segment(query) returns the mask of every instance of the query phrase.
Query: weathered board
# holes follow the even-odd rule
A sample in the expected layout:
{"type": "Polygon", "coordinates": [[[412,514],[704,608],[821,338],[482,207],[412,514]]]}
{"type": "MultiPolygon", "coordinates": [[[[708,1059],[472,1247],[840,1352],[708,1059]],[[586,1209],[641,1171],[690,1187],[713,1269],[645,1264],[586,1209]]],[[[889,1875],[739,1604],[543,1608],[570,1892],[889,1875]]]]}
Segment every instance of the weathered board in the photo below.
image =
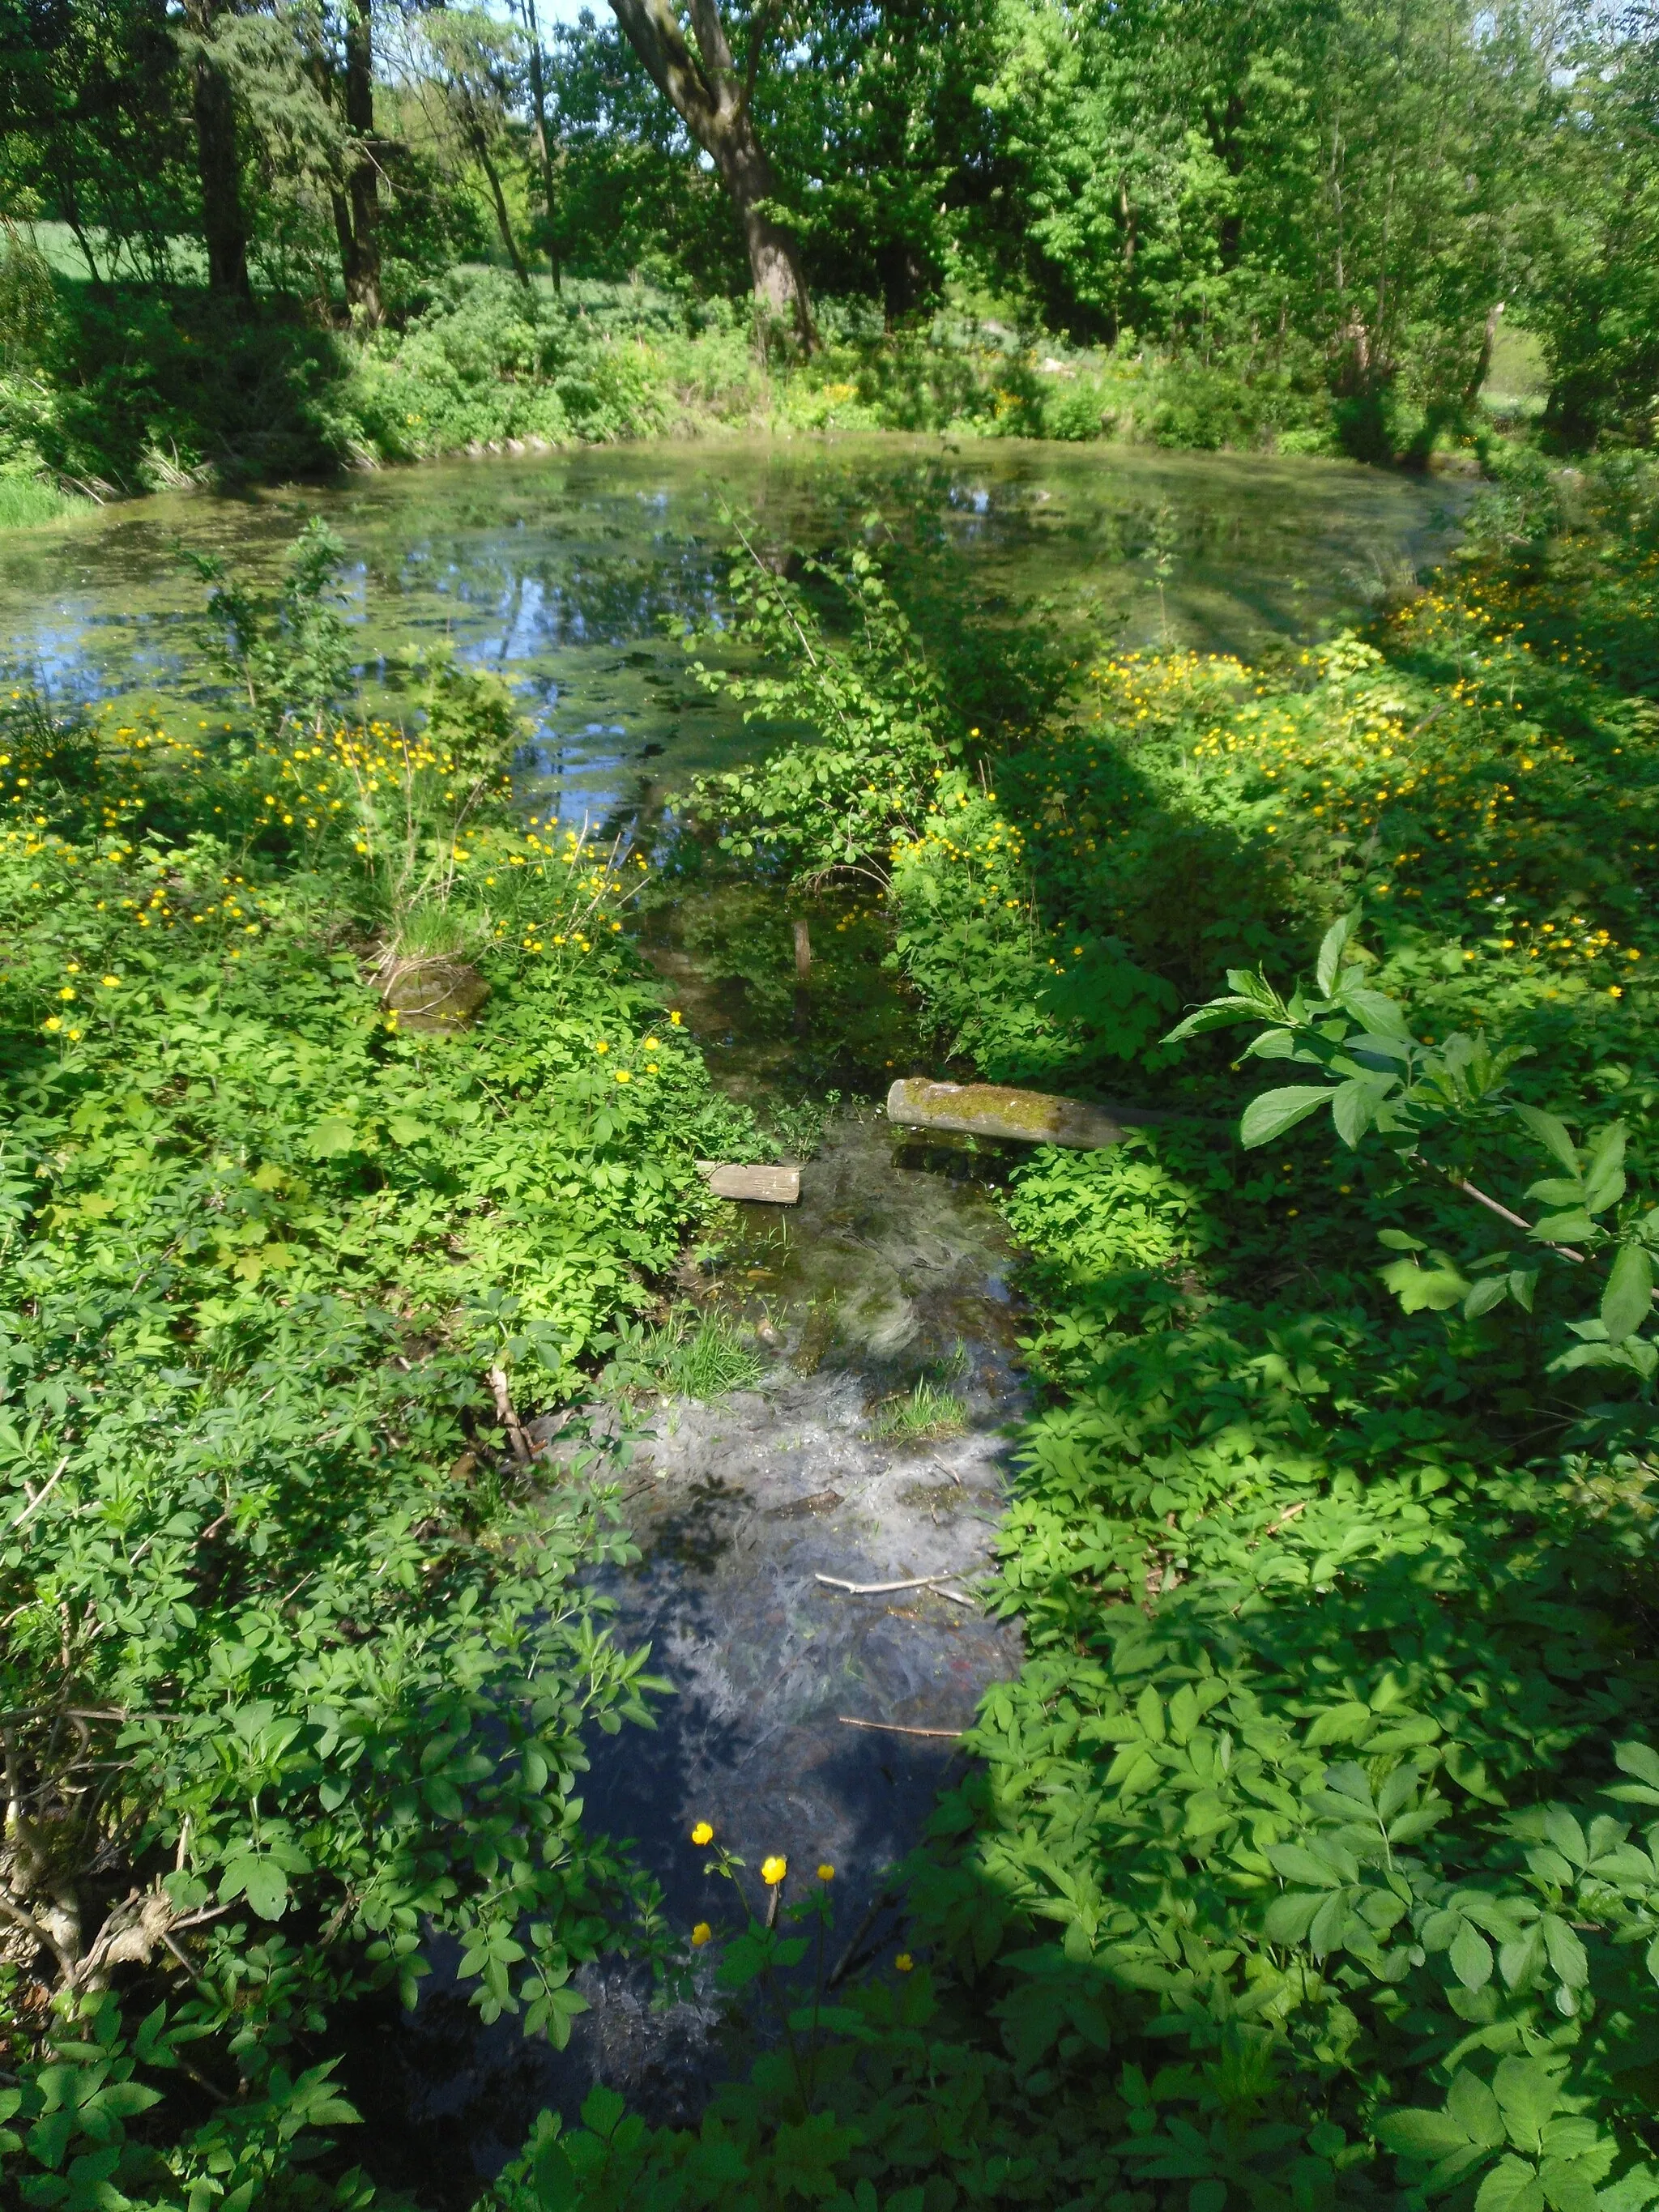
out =
{"type": "Polygon", "coordinates": [[[717,1197],[781,1204],[797,1204],[800,1196],[799,1167],[728,1164],[698,1160],[695,1167],[717,1197]]]}
{"type": "Polygon", "coordinates": [[[1089,1150],[1103,1148],[1122,1141],[1127,1130],[1096,1106],[1060,1097],[983,1084],[962,1085],[920,1079],[902,1079],[892,1084],[886,1105],[890,1120],[904,1126],[1089,1150]]]}

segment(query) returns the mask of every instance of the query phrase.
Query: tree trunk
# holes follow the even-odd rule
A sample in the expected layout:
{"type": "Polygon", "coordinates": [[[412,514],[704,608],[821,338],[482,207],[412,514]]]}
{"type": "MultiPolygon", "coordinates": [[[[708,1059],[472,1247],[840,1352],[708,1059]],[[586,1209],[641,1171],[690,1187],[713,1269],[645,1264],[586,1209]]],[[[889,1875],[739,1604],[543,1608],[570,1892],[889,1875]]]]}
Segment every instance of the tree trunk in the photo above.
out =
{"type": "Polygon", "coordinates": [[[491,192],[499,231],[519,282],[528,289],[530,286],[530,276],[514,238],[501,180],[489,153],[487,136],[482,125],[475,120],[470,127],[473,149],[483,168],[491,192]]]}
{"type": "Polygon", "coordinates": [[[561,276],[559,261],[554,240],[555,193],[551,151],[547,124],[543,58],[536,0],[524,0],[529,38],[530,76],[534,116],[534,137],[543,185],[547,229],[546,247],[554,289],[560,289],[561,276]]]}
{"type": "Polygon", "coordinates": [[[379,234],[378,173],[374,153],[373,46],[370,0],[349,0],[345,18],[345,118],[349,135],[346,188],[350,216],[350,252],[343,255],[343,272],[348,304],[355,320],[373,330],[383,321],[379,234]]]}
{"type": "Polygon", "coordinates": [[[216,0],[191,0],[185,18],[197,44],[191,64],[198,173],[210,290],[215,294],[240,302],[251,302],[252,291],[247,259],[247,227],[240,197],[240,164],[234,105],[228,81],[209,52],[216,0]]]}
{"type": "Polygon", "coordinates": [[[744,232],[755,297],[768,308],[793,320],[802,347],[810,349],[815,341],[809,300],[793,235],[764,210],[774,192],[774,173],[752,125],[751,98],[761,44],[771,11],[763,5],[754,13],[746,73],[739,78],[715,0],[688,0],[697,51],[686,45],[672,0],[610,0],[618,22],[659,90],[668,99],[700,147],[709,155],[737,210],[744,232]]]}

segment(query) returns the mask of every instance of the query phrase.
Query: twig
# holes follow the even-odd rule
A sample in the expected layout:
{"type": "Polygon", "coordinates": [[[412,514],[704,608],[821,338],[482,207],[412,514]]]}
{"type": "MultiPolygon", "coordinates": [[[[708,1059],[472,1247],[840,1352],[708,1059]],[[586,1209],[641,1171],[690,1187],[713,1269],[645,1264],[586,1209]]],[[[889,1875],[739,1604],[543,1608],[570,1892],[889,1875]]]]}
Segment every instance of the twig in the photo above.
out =
{"type": "Polygon", "coordinates": [[[884,1889],[873,1901],[825,1984],[826,1991],[836,1989],[856,1960],[861,1946],[882,1913],[897,1905],[898,1899],[895,1892],[884,1889]]]}
{"type": "MultiPolygon", "coordinates": [[[[1482,1191],[1465,1179],[1449,1177],[1454,1188],[1470,1197],[1510,1224],[1530,1235],[1534,1233],[1533,1224],[1482,1191]]],[[[1540,1241],[1546,1247],[1574,1264],[1589,1265],[1588,1255],[1577,1249],[1544,1239],[1540,1241]]],[[[1650,1291],[1651,1302],[1659,1304],[1659,1286],[1650,1291]]]]}
{"type": "MultiPolygon", "coordinates": [[[[1450,1178],[1454,1187],[1486,1208],[1511,1225],[1529,1235],[1533,1232],[1533,1224],[1482,1191],[1464,1178],[1450,1178]]],[[[1547,1243],[1548,1248],[1576,1264],[1587,1264],[1587,1255],[1574,1248],[1557,1243],[1547,1243]]]]}
{"type": "Polygon", "coordinates": [[[514,1455],[520,1465],[527,1465],[534,1455],[512,1404],[505,1370],[497,1364],[488,1370],[488,1376],[499,1418],[507,1432],[514,1455]]]}
{"type": "Polygon", "coordinates": [[[922,1728],[895,1723],[885,1723],[853,1717],[837,1715],[839,1723],[869,1730],[899,1734],[910,1736],[957,1740],[963,1732],[959,1729],[922,1728]]]}
{"type": "MultiPolygon", "coordinates": [[[[871,1584],[860,1584],[818,1573],[813,1578],[820,1583],[854,1595],[884,1595],[916,1589],[933,1588],[953,1578],[951,1574],[934,1575],[871,1584]]],[[[939,1594],[959,1604],[970,1605],[975,1602],[972,1598],[949,1589],[939,1589],[939,1594]]]]}
{"type": "Polygon", "coordinates": [[[70,1455],[65,1455],[47,1482],[38,1493],[33,1495],[25,1507],[21,1509],[10,1523],[10,1532],[15,1532],[40,1509],[62,1477],[69,1463],[70,1455]]]}
{"type": "Polygon", "coordinates": [[[1298,1502],[1291,1506],[1278,1519],[1268,1524],[1262,1533],[1265,1536],[1275,1534],[1316,1501],[1310,1498],[1298,1502]]]}

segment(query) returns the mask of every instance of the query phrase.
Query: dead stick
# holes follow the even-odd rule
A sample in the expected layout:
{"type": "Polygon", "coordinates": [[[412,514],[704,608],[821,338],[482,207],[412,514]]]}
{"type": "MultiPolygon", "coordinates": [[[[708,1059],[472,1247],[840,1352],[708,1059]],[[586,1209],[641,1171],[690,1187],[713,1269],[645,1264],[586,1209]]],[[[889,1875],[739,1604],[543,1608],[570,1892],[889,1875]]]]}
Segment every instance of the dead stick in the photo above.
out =
{"type": "MultiPolygon", "coordinates": [[[[911,1578],[872,1584],[860,1584],[818,1573],[813,1578],[822,1584],[854,1595],[884,1595],[912,1589],[934,1587],[953,1578],[951,1573],[911,1578]]],[[[940,1589],[939,1594],[961,1604],[971,1604],[974,1600],[951,1590],[940,1589]]]]}
{"type": "Polygon", "coordinates": [[[825,1985],[827,1991],[836,1988],[855,1961],[861,1945],[884,1912],[897,1905],[898,1898],[895,1891],[886,1890],[878,1894],[829,1977],[825,1985]]]}
{"type": "Polygon", "coordinates": [[[532,1450],[512,1404],[505,1370],[501,1366],[491,1366],[488,1375],[498,1415],[507,1432],[515,1457],[521,1465],[528,1463],[532,1456],[532,1450]]]}
{"type": "Polygon", "coordinates": [[[911,1736],[957,1740],[963,1731],[958,1729],[922,1728],[895,1723],[886,1723],[847,1716],[836,1716],[840,1724],[882,1732],[896,1733],[911,1736]]]}

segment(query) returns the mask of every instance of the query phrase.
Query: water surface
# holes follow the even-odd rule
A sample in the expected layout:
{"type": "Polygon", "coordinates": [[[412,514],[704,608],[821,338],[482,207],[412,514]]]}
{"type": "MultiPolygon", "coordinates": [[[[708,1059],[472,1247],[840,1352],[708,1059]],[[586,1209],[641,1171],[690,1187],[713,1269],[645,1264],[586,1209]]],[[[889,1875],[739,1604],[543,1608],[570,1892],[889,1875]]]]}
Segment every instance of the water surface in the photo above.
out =
{"type": "Polygon", "coordinates": [[[325,515],[349,548],[348,589],[370,683],[397,679],[386,658],[445,642],[513,682],[535,727],[540,794],[568,821],[600,820],[752,750],[755,735],[690,682],[677,636],[716,613],[733,509],[752,519],[763,544],[823,550],[889,531],[955,563],[964,602],[989,610],[1037,596],[1114,639],[1250,652],[1273,635],[1315,635],[1359,614],[1379,591],[1448,546],[1467,489],[1346,464],[1007,441],[960,447],[897,436],[604,448],[541,457],[449,462],[236,497],[166,495],[46,529],[0,537],[0,657],[34,667],[54,690],[95,700],[149,692],[173,708],[206,711],[223,699],[199,659],[201,587],[181,549],[227,558],[252,584],[268,584],[305,516],[325,515]]]}

